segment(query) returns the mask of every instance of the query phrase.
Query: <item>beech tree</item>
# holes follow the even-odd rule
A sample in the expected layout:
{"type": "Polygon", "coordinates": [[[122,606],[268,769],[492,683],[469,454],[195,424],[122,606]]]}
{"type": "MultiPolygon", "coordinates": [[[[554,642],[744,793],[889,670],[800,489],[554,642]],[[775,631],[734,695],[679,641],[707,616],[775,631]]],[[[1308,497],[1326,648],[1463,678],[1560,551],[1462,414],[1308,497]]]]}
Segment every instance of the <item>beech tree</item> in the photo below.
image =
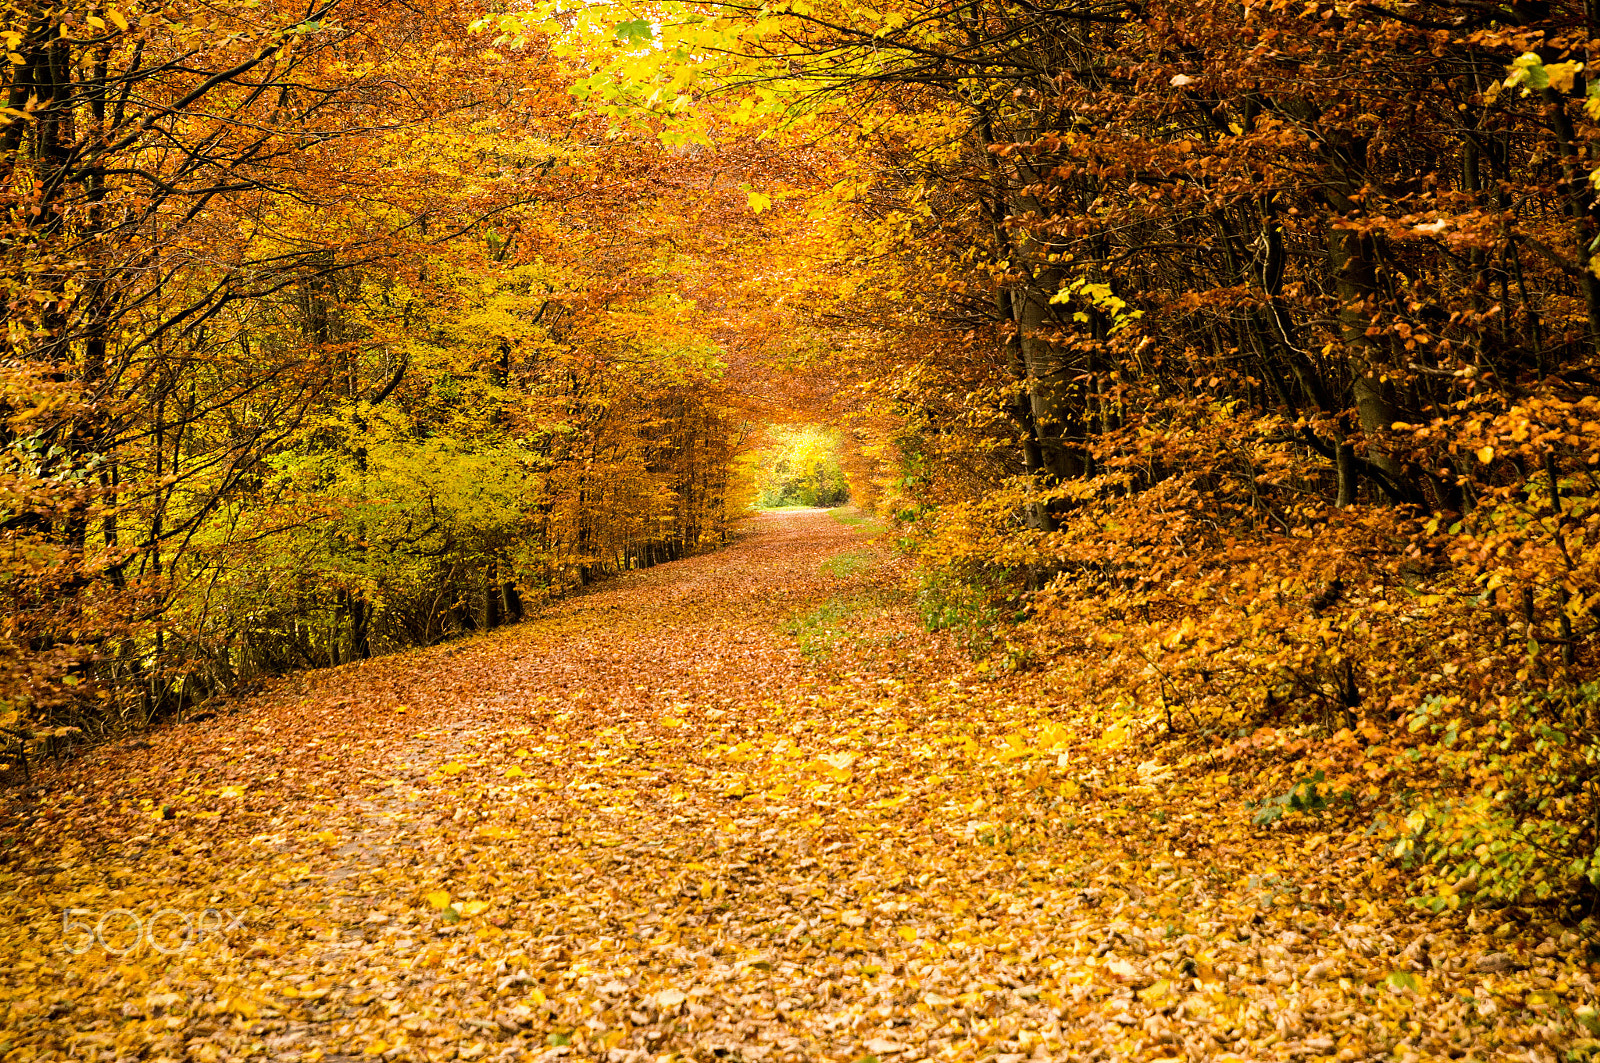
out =
{"type": "MultiPolygon", "coordinates": [[[[1228,734],[1270,722],[1377,749],[1404,724],[1454,735],[1478,730],[1535,760],[1546,730],[1590,757],[1598,548],[1590,526],[1597,409],[1594,146],[1600,100],[1587,76],[1597,29],[1582,4],[1493,9],[1466,5],[1001,3],[676,5],[584,9],[569,26],[600,67],[579,89],[605,112],[647,116],[692,139],[695,94],[726,97],[831,142],[848,162],[824,197],[837,254],[797,287],[816,324],[846,338],[837,368],[876,394],[888,500],[916,539],[934,586],[980,587],[1031,617],[1007,653],[1014,668],[1091,640],[1108,650],[1081,678],[1084,698],[1112,690],[1170,730],[1228,734]]],[[[1463,780],[1499,755],[1478,744],[1467,777],[1438,765],[1408,776],[1425,799],[1396,794],[1388,813],[1411,825],[1396,849],[1502,898],[1592,895],[1596,835],[1586,774],[1532,767],[1514,787],[1479,793],[1463,780]]],[[[538,13],[501,16],[500,29],[542,24],[538,13]]]]}
{"type": "Polygon", "coordinates": [[[463,29],[473,13],[450,5],[414,9],[338,0],[320,7],[25,8],[11,15],[4,118],[6,329],[7,692],[0,723],[135,724],[284,668],[332,664],[517,618],[531,601],[614,570],[685,555],[721,540],[736,423],[716,381],[725,367],[690,303],[664,289],[656,266],[671,224],[618,245],[615,219],[659,209],[660,176],[684,164],[647,134],[618,141],[595,119],[573,123],[560,62],[543,46],[506,57],[463,29]]]}

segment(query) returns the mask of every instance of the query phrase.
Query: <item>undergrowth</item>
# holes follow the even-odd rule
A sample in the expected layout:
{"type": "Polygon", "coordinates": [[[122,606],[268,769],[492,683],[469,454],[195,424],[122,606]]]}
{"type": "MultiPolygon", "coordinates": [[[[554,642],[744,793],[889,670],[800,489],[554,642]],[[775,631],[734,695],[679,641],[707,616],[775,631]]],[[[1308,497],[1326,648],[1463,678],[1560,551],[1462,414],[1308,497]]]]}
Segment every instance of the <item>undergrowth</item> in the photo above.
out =
{"type": "Polygon", "coordinates": [[[833,597],[814,609],[786,619],[779,624],[781,632],[796,640],[802,653],[807,657],[814,659],[825,655],[849,634],[848,622],[872,604],[868,599],[860,597],[833,597]]]}
{"type": "Polygon", "coordinates": [[[1413,521],[1394,509],[1318,511],[1315,530],[1288,536],[1242,524],[1204,550],[1197,535],[1218,512],[1216,499],[1175,481],[1150,488],[1143,499],[1124,499],[1110,487],[1025,549],[1014,518],[1026,494],[925,514],[901,540],[920,561],[913,598],[923,626],[959,635],[991,674],[1033,672],[1060,705],[1106,705],[1104,733],[1125,733],[1153,759],[1184,760],[1222,780],[1259,831],[1339,837],[1363,855],[1362,886],[1374,894],[1393,893],[1427,914],[1465,908],[1538,912],[1595,939],[1600,927],[1600,681],[1593,678],[1599,597],[1590,591],[1600,564],[1590,498],[1574,478],[1554,501],[1542,483],[1489,493],[1460,521],[1413,521]],[[1134,525],[1135,507],[1153,507],[1158,495],[1168,511],[1162,526],[1134,525]]]}
{"type": "Polygon", "coordinates": [[[830,557],[822,562],[821,567],[823,571],[837,579],[848,579],[870,567],[874,559],[873,555],[867,550],[853,550],[830,557]]]}
{"type": "Polygon", "coordinates": [[[990,653],[999,645],[998,629],[1019,618],[1015,607],[1006,584],[1009,574],[999,570],[968,581],[950,573],[925,568],[918,570],[913,598],[918,617],[923,627],[930,632],[947,631],[957,636],[968,651],[978,656],[990,653]]]}
{"type": "Polygon", "coordinates": [[[829,510],[828,515],[835,521],[846,526],[858,528],[872,534],[879,534],[887,530],[887,525],[875,517],[853,506],[847,506],[829,510]]]}

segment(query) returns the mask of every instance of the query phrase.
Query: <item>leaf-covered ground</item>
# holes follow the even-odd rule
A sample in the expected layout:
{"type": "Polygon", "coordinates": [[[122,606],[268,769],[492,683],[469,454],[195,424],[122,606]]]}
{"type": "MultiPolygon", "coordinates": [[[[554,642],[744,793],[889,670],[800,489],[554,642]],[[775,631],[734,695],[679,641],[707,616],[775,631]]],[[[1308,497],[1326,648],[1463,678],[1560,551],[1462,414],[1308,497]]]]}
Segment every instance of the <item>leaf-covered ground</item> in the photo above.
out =
{"type": "Polygon", "coordinates": [[[1568,939],[1490,913],[1421,915],[1384,890],[1387,865],[1356,823],[1298,814],[1259,828],[1239,797],[1248,758],[1166,747],[1084,707],[1055,701],[1049,674],[995,675],[911,618],[895,561],[857,528],[810,510],[758,517],[727,551],[628,576],[494,635],[301,677],[220,717],[92,753],[13,798],[0,829],[0,1059],[488,1059],[730,1060],[1507,1058],[1549,1060],[1587,1053],[1594,975],[1568,939]]]}

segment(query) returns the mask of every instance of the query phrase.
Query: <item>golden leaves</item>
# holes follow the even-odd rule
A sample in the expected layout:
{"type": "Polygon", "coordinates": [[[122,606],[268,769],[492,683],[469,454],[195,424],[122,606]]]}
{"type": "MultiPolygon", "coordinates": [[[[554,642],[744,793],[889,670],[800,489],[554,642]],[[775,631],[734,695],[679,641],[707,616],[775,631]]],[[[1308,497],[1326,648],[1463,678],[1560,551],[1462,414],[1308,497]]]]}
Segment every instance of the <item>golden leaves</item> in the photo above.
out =
{"type": "MultiPolygon", "coordinates": [[[[1430,1051],[1464,1029],[1477,1056],[1494,1056],[1479,1009],[1491,1006],[1506,1046],[1573,1042],[1594,993],[1586,968],[1529,949],[1507,920],[1473,927],[1449,911],[1415,925],[1356,878],[1378,862],[1363,825],[1327,814],[1312,828],[1255,829],[1233,788],[1319,751],[1293,729],[1241,738],[1234,749],[1177,747],[1127,707],[1068,701],[1040,677],[981,676],[902,608],[866,621],[898,637],[870,643],[845,638],[821,661],[801,662],[763,604],[762,573],[831,594],[839,578],[820,573],[820,554],[838,545],[821,518],[786,518],[722,554],[602,588],[543,618],[444,654],[374,661],[341,697],[363,698],[389,684],[472,686],[480,700],[398,724],[332,761],[281,753],[218,824],[109,819],[94,842],[5,871],[28,906],[106,903],[88,887],[147,890],[130,855],[162,829],[160,852],[181,849],[195,892],[161,902],[205,905],[214,891],[248,888],[257,916],[230,939],[199,943],[181,965],[147,954],[82,962],[4,938],[0,978],[14,998],[115,976],[74,1007],[118,1029],[130,1057],[188,1029],[202,1009],[228,1022],[211,1040],[221,1060],[259,1042],[303,1060],[394,1051],[485,1059],[515,1051],[698,1053],[702,1046],[783,1045],[805,1060],[845,1050],[907,1060],[965,1053],[991,1058],[1169,1058],[1189,1044],[1198,1059],[1228,1055],[1362,1058],[1389,1053],[1404,1040],[1430,1051]],[[672,612],[662,588],[699,596],[687,616],[672,612]],[[684,727],[653,726],[670,701],[684,727]],[[591,700],[567,697],[576,669],[591,700]],[[440,760],[483,770],[436,772],[440,760]],[[383,788],[348,786],[371,773],[383,788]]],[[[259,706],[247,718],[300,723],[321,741],[323,693],[291,707],[259,706]]],[[[1347,743],[1384,767],[1395,731],[1369,723],[1347,743]]],[[[237,734],[198,755],[208,774],[265,740],[237,734]]],[[[41,1006],[25,1033],[30,1047],[66,1043],[41,1006]]],[[[201,803],[232,777],[195,781],[201,803]]],[[[92,799],[60,808],[81,816],[98,807],[92,799]]]]}

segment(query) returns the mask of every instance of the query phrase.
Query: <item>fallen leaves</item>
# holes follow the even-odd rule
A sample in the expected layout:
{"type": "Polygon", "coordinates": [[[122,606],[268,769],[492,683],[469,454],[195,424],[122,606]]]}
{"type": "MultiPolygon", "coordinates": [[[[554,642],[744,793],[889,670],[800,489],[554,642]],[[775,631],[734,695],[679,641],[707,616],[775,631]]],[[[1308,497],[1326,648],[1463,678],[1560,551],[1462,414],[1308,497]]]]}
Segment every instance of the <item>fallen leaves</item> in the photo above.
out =
{"type": "MultiPolygon", "coordinates": [[[[1338,1058],[1421,1055],[1519,1058],[1552,1043],[1581,1050],[1595,1021],[1593,971],[1556,940],[1530,947],[1504,920],[1473,927],[1459,911],[1425,918],[1348,885],[1367,850],[1328,825],[1313,834],[1255,829],[1242,802],[1223,803],[1218,773],[1158,757],[1127,727],[1110,744],[1089,724],[1066,725],[1038,683],[973,673],[948,644],[880,611],[841,622],[830,654],[808,657],[775,629],[786,607],[767,604],[765,586],[810,587],[825,550],[859,542],[824,518],[786,517],[724,553],[634,575],[489,638],[340,671],[322,686],[159,741],[187,751],[168,773],[124,750],[68,771],[0,872],[9,921],[0,951],[8,1062],[66,1053],[228,1060],[259,1050],[277,1060],[558,1058],[799,1060],[1338,1058]],[[93,935],[113,907],[138,916],[145,943],[112,956],[93,935]],[[158,780],[170,820],[105,794],[100,779],[158,780]],[[71,942],[93,946],[74,956],[59,933],[63,910],[84,910],[71,942]],[[361,714],[366,691],[377,706],[404,696],[413,713],[361,714]]],[[[132,922],[107,920],[100,935],[123,950],[132,922]]],[[[883,562],[849,578],[884,581],[883,562]]]]}

